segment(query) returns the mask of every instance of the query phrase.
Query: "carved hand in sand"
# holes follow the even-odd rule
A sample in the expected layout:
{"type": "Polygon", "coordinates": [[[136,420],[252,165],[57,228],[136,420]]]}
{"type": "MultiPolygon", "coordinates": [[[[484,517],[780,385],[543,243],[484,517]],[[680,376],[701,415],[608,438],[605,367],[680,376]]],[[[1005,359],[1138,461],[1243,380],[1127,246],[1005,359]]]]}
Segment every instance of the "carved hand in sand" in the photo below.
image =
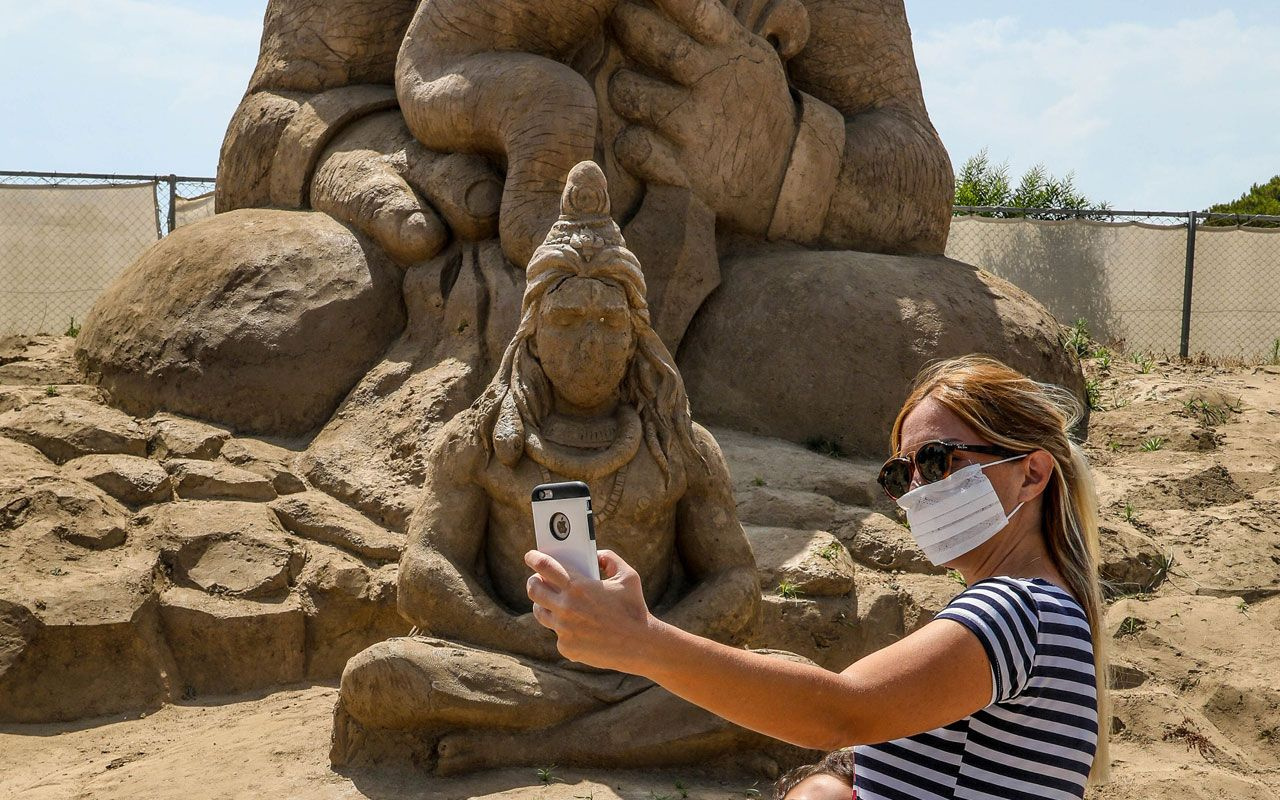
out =
{"type": "MultiPolygon", "coordinates": [[[[750,233],[762,234],[768,229],[775,202],[785,173],[796,126],[796,111],[779,51],[762,36],[749,31],[719,0],[657,0],[662,13],[630,0],[619,5],[612,18],[613,29],[624,51],[661,78],[623,69],[612,78],[609,101],[620,116],[632,123],[613,143],[616,155],[627,170],[651,183],[689,187],[726,223],[750,233]]],[[[778,46],[787,53],[807,35],[807,18],[802,18],[801,29],[778,46]]]]}

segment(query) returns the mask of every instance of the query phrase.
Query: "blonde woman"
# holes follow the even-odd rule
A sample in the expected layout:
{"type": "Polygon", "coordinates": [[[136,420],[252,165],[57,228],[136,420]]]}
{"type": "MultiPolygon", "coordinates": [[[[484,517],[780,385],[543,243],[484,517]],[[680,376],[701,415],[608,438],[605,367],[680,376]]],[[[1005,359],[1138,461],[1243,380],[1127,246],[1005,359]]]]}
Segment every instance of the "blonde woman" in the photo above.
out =
{"type": "Polygon", "coordinates": [[[608,550],[600,554],[602,582],[578,577],[536,550],[525,556],[533,574],[527,586],[538,622],[556,631],[560,652],[574,661],[645,676],[674,693],[743,727],[801,746],[826,751],[855,745],[855,796],[862,800],[885,798],[1081,798],[1088,778],[1106,779],[1108,714],[1101,595],[1096,572],[1098,553],[1097,514],[1091,478],[1082,453],[1068,438],[1080,408],[1070,394],[1038,383],[989,357],[969,356],[933,364],[920,374],[892,429],[893,456],[882,468],[879,482],[906,512],[913,536],[932,562],[959,570],[968,585],[930,624],[838,673],[721,645],[672,627],[648,613],[635,571],[608,550]]]}

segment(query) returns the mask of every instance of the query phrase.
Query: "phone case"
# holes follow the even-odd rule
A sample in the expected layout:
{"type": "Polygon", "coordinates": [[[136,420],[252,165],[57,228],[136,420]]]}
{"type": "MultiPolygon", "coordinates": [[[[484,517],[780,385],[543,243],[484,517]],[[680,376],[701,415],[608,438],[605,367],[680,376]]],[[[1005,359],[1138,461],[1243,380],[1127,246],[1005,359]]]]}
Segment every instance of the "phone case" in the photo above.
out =
{"type": "Polygon", "coordinates": [[[540,484],[533,489],[531,500],[537,550],[553,557],[569,570],[596,579],[600,579],[597,555],[595,530],[588,485],[580,481],[540,484]]]}

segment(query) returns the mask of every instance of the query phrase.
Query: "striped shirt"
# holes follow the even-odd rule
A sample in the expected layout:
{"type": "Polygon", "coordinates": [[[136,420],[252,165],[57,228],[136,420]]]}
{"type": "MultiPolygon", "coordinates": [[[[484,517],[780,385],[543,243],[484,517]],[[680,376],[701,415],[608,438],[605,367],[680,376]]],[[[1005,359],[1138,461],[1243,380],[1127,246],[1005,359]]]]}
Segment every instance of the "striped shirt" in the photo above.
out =
{"type": "Polygon", "coordinates": [[[880,744],[855,748],[856,793],[859,800],[1034,800],[1082,797],[1097,745],[1096,684],[1089,624],[1082,608],[1067,592],[1043,579],[1000,577],[978,582],[956,597],[936,618],[954,620],[974,632],[986,651],[992,668],[992,701],[988,706],[959,721],[931,731],[880,744]]]}

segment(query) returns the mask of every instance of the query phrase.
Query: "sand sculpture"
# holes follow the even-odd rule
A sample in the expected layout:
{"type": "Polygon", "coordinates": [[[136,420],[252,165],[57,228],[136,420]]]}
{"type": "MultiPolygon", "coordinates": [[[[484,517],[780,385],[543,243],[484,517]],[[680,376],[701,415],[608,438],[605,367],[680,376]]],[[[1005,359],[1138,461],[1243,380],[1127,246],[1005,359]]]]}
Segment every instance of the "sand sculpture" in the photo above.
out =
{"type": "Polygon", "coordinates": [[[445,425],[430,453],[421,504],[411,521],[399,579],[400,611],[423,633],[374,645],[350,660],[343,674],[332,757],[338,765],[409,755],[445,773],[517,763],[582,763],[638,765],[696,760],[751,737],[637,678],[576,667],[558,656],[553,635],[534,621],[524,587],[529,574],[522,557],[533,541],[529,496],[534,485],[555,480],[584,480],[593,489],[601,546],[614,549],[639,565],[649,601],[676,625],[726,642],[744,644],[751,632],[761,599],[753,556],[737,517],[725,459],[708,431],[691,421],[682,382],[673,359],[649,324],[643,273],[609,215],[606,179],[594,162],[583,162],[569,176],[560,217],[529,264],[520,324],[490,385],[477,402],[445,425]]]}
{"type": "MultiPolygon", "coordinates": [[[[707,420],[799,441],[822,437],[852,451],[876,449],[900,387],[931,357],[968,349],[996,352],[1032,373],[1081,388],[1078,370],[1057,355],[1055,324],[1015,289],[972,268],[940,260],[949,224],[950,164],[925,111],[901,0],[660,0],[573,0],[456,2],[271,0],[259,64],[223,143],[215,220],[167,238],[116,283],[86,321],[80,363],[122,408],[141,415],[163,409],[221,422],[247,432],[298,437],[323,428],[310,472],[335,474],[333,447],[350,454],[381,434],[353,408],[338,432],[333,414],[353,389],[387,398],[387,377],[368,378],[409,336],[430,341],[400,358],[418,373],[456,355],[469,372],[454,404],[428,413],[437,425],[480,392],[511,332],[527,259],[554,218],[564,173],[579,160],[595,159],[609,178],[612,212],[647,271],[653,327],[680,361],[695,404],[707,420]],[[475,309],[471,351],[441,353],[449,302],[475,309]],[[414,284],[437,281],[435,308],[414,309],[414,284]],[[864,397],[868,383],[885,387],[884,396],[864,397]],[[324,282],[306,282],[323,260],[324,282]]],[[[419,460],[425,443],[400,439],[354,460],[377,463],[377,450],[406,449],[419,460]]],[[[333,476],[319,481],[351,503],[358,493],[333,476]]],[[[372,511],[397,528],[408,518],[403,507],[372,511]]],[[[404,411],[397,400],[376,411],[378,420],[404,411]]],[[[378,476],[400,480],[393,465],[383,465],[378,476]]]]}
{"type": "MultiPolygon", "coordinates": [[[[875,570],[916,569],[907,538],[883,513],[870,469],[813,455],[795,443],[816,442],[827,451],[881,455],[885,431],[910,379],[925,360],[986,350],[1041,378],[1083,390],[1079,366],[1059,344],[1059,326],[1044,309],[1010,284],[944,257],[952,172],[924,108],[901,0],[537,0],[269,0],[258,66],[223,141],[215,217],[177,230],[148,251],[99,298],[56,382],[76,386],[74,399],[24,390],[0,399],[0,443],[28,442],[5,456],[18,464],[3,507],[35,509],[0,519],[33,549],[4,548],[0,566],[16,577],[0,600],[0,635],[16,643],[0,653],[0,720],[62,720],[150,707],[182,697],[336,677],[350,657],[406,630],[392,588],[417,585],[411,554],[404,583],[395,581],[399,548],[423,535],[437,478],[482,474],[449,424],[481,398],[495,373],[517,385],[546,373],[523,407],[491,409],[503,425],[489,464],[533,481],[529,441],[553,473],[578,471],[609,504],[613,450],[602,448],[599,468],[558,469],[556,452],[613,435],[636,453],[623,486],[620,516],[641,485],[676,537],[680,504],[700,463],[720,464],[699,428],[690,435],[701,458],[691,467],[677,401],[659,392],[678,366],[699,421],[717,426],[726,452],[736,448],[735,491],[759,565],[758,583],[802,585],[806,600],[765,596],[756,637],[747,640],[753,589],[735,572],[678,575],[670,551],[627,553],[667,576],[649,587],[717,598],[719,629],[692,613],[688,625],[753,647],[786,649],[837,667],[925,620],[932,599],[910,605],[879,584],[855,582],[848,547],[875,570]],[[508,349],[523,336],[529,259],[554,219],[565,170],[590,157],[607,179],[608,211],[592,224],[623,233],[643,272],[648,320],[623,386],[643,384],[673,421],[647,403],[583,429],[561,426],[537,404],[584,353],[539,327],[531,342],[540,371],[508,349]],[[215,430],[224,446],[177,451],[164,442],[170,419],[215,430]],[[94,518],[84,503],[27,496],[34,475],[57,477],[107,510],[94,518]],[[109,693],[82,675],[104,673],[105,655],[67,661],[62,652],[125,653],[136,654],[109,693]],[[252,473],[253,437],[270,437],[268,477],[252,473]],[[104,600],[68,591],[91,580],[126,588],[104,600]],[[247,574],[257,577],[232,598],[222,588],[247,574]],[[236,651],[235,671],[208,656],[236,651]],[[795,558],[809,564],[802,579],[788,571],[795,558]],[[459,463],[441,471],[445,451],[459,463]]],[[[525,675],[510,686],[541,712],[540,727],[664,700],[555,663],[549,641],[513,627],[493,675],[525,675]],[[558,674],[566,704],[520,693],[541,675],[558,674]]],[[[474,664],[502,626],[416,606],[413,589],[399,600],[412,620],[474,664]]],[[[434,726],[432,714],[394,724],[360,709],[354,666],[342,759],[377,752],[387,730],[434,726]]],[[[475,577],[503,605],[519,609],[514,575],[494,570],[475,577]]],[[[619,302],[619,291],[562,288],[539,297],[590,303],[619,302]]],[[[689,743],[731,735],[686,717],[689,743]]],[[[666,759],[635,733],[634,761],[666,759]]],[[[501,728],[504,717],[484,698],[480,721],[501,728]]],[[[463,741],[454,739],[450,764],[470,764],[463,741]]],[[[519,559],[485,553],[506,570],[519,559]]]]}

